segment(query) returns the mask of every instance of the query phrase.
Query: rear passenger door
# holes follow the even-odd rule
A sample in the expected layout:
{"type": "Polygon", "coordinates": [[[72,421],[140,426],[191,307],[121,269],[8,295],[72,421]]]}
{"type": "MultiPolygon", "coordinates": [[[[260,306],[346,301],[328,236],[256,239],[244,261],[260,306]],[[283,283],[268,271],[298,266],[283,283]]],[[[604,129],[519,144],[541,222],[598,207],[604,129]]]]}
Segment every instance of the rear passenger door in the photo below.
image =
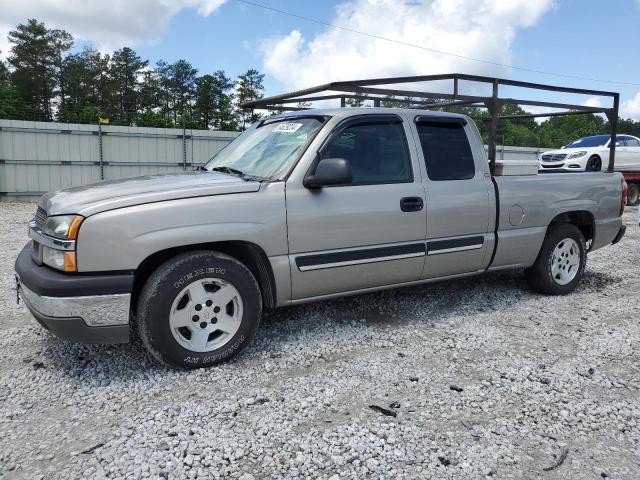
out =
{"type": "Polygon", "coordinates": [[[416,116],[415,123],[421,159],[426,166],[427,178],[425,182],[427,218],[427,256],[422,278],[432,278],[477,271],[485,267],[485,255],[489,254],[488,244],[492,238],[489,234],[490,208],[494,208],[490,198],[494,193],[489,177],[488,165],[476,165],[469,136],[474,134],[464,117],[424,116],[416,116]]]}

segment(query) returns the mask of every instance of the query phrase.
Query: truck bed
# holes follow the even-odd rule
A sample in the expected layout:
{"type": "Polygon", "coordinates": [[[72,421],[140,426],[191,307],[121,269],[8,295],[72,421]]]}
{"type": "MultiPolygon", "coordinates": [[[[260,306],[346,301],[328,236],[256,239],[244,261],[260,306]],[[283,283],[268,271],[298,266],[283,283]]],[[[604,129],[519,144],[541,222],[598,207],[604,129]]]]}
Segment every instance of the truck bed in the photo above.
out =
{"type": "Polygon", "coordinates": [[[498,269],[516,266],[530,266],[535,260],[545,236],[547,226],[559,215],[566,211],[581,212],[594,219],[595,233],[590,249],[594,250],[612,242],[619,230],[620,188],[622,177],[621,173],[591,172],[578,173],[568,172],[515,176],[494,176],[493,180],[496,187],[498,203],[497,239],[498,243],[496,253],[490,268],[498,269]]]}

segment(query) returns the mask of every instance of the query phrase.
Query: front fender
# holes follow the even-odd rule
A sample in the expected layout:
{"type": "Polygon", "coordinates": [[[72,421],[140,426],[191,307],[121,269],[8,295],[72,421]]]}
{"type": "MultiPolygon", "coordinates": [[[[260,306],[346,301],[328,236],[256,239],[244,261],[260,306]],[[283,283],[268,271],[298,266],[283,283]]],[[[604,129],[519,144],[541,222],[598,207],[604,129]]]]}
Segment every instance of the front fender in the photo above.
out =
{"type": "Polygon", "coordinates": [[[287,247],[284,190],[284,183],[264,184],[258,192],[192,198],[145,204],[103,212],[89,217],[83,222],[78,236],[77,251],[78,272],[87,272],[123,270],[135,270],[144,259],[157,252],[171,248],[196,244],[236,240],[254,243],[261,247],[268,256],[286,255],[287,247]]]}

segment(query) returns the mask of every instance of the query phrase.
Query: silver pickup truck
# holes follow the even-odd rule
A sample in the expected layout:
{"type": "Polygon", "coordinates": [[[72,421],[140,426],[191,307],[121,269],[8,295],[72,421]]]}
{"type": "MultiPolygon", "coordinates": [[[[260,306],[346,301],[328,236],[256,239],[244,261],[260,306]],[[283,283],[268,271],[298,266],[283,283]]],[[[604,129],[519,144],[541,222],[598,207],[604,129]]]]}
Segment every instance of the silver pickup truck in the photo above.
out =
{"type": "Polygon", "coordinates": [[[624,181],[619,173],[547,174],[510,174],[506,167],[500,175],[491,175],[480,134],[471,119],[463,115],[415,110],[369,108],[313,110],[275,116],[256,123],[197,171],[109,181],[43,195],[29,229],[31,240],[15,262],[19,294],[36,319],[59,337],[91,343],[127,342],[133,325],[147,348],[158,360],[175,366],[204,367],[233,357],[249,343],[257,330],[263,309],[506,269],[523,269],[531,288],[549,295],[571,293],[583,276],[588,252],[619,241],[625,230],[620,217],[625,204],[624,181]]]}

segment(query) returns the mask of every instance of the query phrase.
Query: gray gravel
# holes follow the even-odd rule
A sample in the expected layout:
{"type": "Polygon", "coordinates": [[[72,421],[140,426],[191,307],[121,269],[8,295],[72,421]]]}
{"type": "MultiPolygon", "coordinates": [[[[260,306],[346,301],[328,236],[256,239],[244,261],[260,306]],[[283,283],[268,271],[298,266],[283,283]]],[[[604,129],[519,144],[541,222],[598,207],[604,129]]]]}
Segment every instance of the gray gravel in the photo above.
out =
{"type": "Polygon", "coordinates": [[[637,319],[640,296],[637,274],[640,257],[636,208],[624,214],[629,231],[621,244],[595,252],[589,258],[586,277],[577,292],[564,298],[532,294],[518,271],[366,295],[282,310],[265,319],[254,344],[233,362],[209,370],[188,371],[172,370],[156,365],[139,344],[116,346],[82,346],[61,341],[42,330],[13,298],[12,261],[26,240],[25,225],[35,210],[34,204],[0,204],[0,478],[230,478],[246,480],[264,478],[524,478],[640,478],[640,326],[637,319]]]}

